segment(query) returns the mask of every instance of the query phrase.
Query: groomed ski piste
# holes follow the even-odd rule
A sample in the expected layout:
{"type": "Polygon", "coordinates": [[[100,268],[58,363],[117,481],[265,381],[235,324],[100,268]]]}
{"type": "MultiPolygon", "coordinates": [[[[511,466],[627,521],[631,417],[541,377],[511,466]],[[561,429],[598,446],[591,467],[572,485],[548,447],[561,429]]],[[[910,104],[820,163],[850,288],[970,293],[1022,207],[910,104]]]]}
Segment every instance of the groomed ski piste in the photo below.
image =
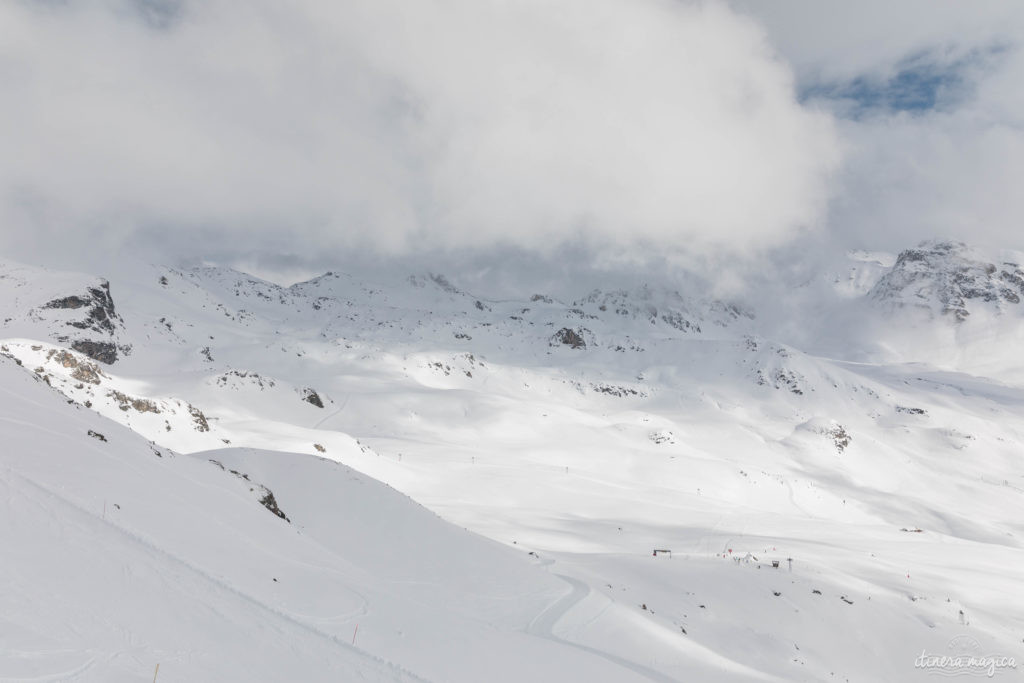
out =
{"type": "Polygon", "coordinates": [[[971,654],[993,658],[993,677],[1018,677],[1023,656],[1024,408],[1020,255],[980,252],[957,244],[931,243],[898,255],[853,254],[847,268],[810,284],[823,292],[800,320],[773,320],[754,308],[652,286],[574,294],[527,292],[513,300],[489,300],[430,273],[370,283],[338,272],[285,288],[229,269],[146,267],[83,276],[5,262],[0,270],[0,531],[0,681],[349,681],[935,681],[925,655],[971,654]]]}

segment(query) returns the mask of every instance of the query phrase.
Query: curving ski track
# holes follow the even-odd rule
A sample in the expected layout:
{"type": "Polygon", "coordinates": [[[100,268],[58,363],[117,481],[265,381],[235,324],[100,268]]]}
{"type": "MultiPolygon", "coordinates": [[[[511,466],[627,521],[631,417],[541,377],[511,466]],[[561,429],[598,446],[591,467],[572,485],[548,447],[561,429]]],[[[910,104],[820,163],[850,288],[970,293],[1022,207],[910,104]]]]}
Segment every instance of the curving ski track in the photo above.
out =
{"type": "Polygon", "coordinates": [[[595,655],[646,678],[661,683],[680,683],[677,679],[650,668],[613,654],[556,636],[552,630],[556,623],[592,592],[588,585],[574,578],[560,574],[552,574],[570,585],[570,591],[549,606],[529,623],[526,630],[529,634],[575,648],[595,655]]]}

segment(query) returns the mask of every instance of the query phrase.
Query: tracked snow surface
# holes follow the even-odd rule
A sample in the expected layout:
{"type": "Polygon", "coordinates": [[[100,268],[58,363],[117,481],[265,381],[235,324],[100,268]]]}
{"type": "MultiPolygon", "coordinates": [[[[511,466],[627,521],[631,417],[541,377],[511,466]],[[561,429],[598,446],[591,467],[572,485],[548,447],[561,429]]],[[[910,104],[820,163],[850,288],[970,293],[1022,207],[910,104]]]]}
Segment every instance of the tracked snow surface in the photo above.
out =
{"type": "Polygon", "coordinates": [[[1016,679],[1024,653],[1024,362],[1023,256],[934,241],[896,255],[853,253],[846,269],[809,284],[829,291],[801,324],[763,318],[755,308],[652,286],[580,292],[574,299],[528,291],[513,300],[483,299],[432,273],[371,283],[337,272],[285,288],[229,269],[148,267],[86,276],[0,262],[0,681],[466,681],[908,681],[967,671],[928,657],[969,653],[990,663],[993,678],[1016,679]]]}

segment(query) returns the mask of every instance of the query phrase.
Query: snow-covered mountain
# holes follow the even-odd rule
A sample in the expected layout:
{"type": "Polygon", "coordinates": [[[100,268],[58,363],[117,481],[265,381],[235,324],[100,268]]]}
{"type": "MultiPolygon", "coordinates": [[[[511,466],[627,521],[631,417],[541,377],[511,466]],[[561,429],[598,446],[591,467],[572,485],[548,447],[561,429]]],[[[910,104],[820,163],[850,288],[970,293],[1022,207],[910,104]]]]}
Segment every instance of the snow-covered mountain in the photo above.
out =
{"type": "Polygon", "coordinates": [[[1024,339],[1024,269],[1024,255],[1018,252],[976,249],[960,243],[931,241],[894,256],[855,254],[848,279],[837,282],[837,289],[860,292],[828,313],[826,325],[833,326],[828,351],[873,362],[925,363],[946,369],[963,371],[1018,383],[1024,381],[1016,349],[1024,339]]]}
{"type": "Polygon", "coordinates": [[[783,322],[752,304],[651,285],[559,297],[535,290],[501,301],[465,291],[443,275],[426,273],[367,282],[336,271],[287,288],[225,268],[146,268],[107,279],[0,264],[3,478],[8,504],[2,543],[19,554],[7,570],[1,630],[15,646],[0,664],[0,679],[142,680],[160,663],[159,680],[704,680],[916,680],[932,676],[915,661],[923,652],[944,654],[965,635],[987,654],[1024,658],[1024,600],[1019,591],[1024,493],[1024,365],[1017,354],[1024,324],[1022,256],[930,242],[897,255],[853,253],[845,271],[816,279],[819,305],[783,322]],[[74,574],[52,570],[54,563],[88,568],[74,574]]]}
{"type": "Polygon", "coordinates": [[[902,251],[891,270],[879,280],[869,294],[873,300],[894,307],[917,306],[935,315],[951,315],[959,322],[963,322],[981,307],[995,315],[1018,312],[1012,308],[1019,305],[1024,294],[1024,273],[1019,262],[1019,254],[1013,261],[999,260],[994,262],[970,249],[962,243],[937,242],[922,244],[919,248],[902,251]]]}

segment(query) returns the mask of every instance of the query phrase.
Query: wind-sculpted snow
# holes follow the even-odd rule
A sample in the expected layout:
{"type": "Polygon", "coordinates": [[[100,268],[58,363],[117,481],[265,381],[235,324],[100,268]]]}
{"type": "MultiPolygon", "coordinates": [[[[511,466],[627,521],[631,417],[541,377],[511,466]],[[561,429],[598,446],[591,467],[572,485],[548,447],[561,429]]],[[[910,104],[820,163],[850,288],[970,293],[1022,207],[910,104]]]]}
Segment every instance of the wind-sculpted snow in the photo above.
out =
{"type": "Polygon", "coordinates": [[[1018,446],[1024,429],[1024,366],[1019,359],[1021,309],[1003,289],[1015,287],[1010,257],[937,243],[895,256],[855,254],[849,277],[813,280],[833,310],[787,308],[788,319],[695,291],[648,285],[564,297],[536,291],[501,300],[459,285],[456,277],[428,273],[364,282],[336,271],[287,288],[224,268],[153,268],[110,283],[117,343],[134,349],[111,367],[77,351],[30,311],[55,300],[71,305],[100,280],[46,273],[4,281],[2,357],[6,480],[16,506],[4,543],[25,550],[7,574],[14,627],[26,655],[0,661],[0,679],[22,676],[15,667],[43,661],[34,676],[62,674],[94,680],[140,677],[161,661],[160,679],[199,680],[578,680],[931,680],[916,660],[967,633],[985,652],[1023,658],[1024,604],[1019,589],[1024,484],[1018,446]],[[33,537],[59,548],[67,527],[85,539],[67,552],[118,576],[115,590],[59,579],[64,609],[32,574],[37,562],[56,562],[33,537]],[[124,591],[141,606],[106,610],[105,597],[124,591]],[[296,648],[268,644],[264,627],[286,633],[296,648]],[[26,605],[41,600],[50,607],[33,617],[26,605]],[[130,509],[132,537],[118,540],[130,509]],[[89,542],[109,549],[101,562],[89,542]],[[227,660],[211,655],[222,641],[227,660]],[[175,635],[184,623],[197,635],[175,635]]]}

